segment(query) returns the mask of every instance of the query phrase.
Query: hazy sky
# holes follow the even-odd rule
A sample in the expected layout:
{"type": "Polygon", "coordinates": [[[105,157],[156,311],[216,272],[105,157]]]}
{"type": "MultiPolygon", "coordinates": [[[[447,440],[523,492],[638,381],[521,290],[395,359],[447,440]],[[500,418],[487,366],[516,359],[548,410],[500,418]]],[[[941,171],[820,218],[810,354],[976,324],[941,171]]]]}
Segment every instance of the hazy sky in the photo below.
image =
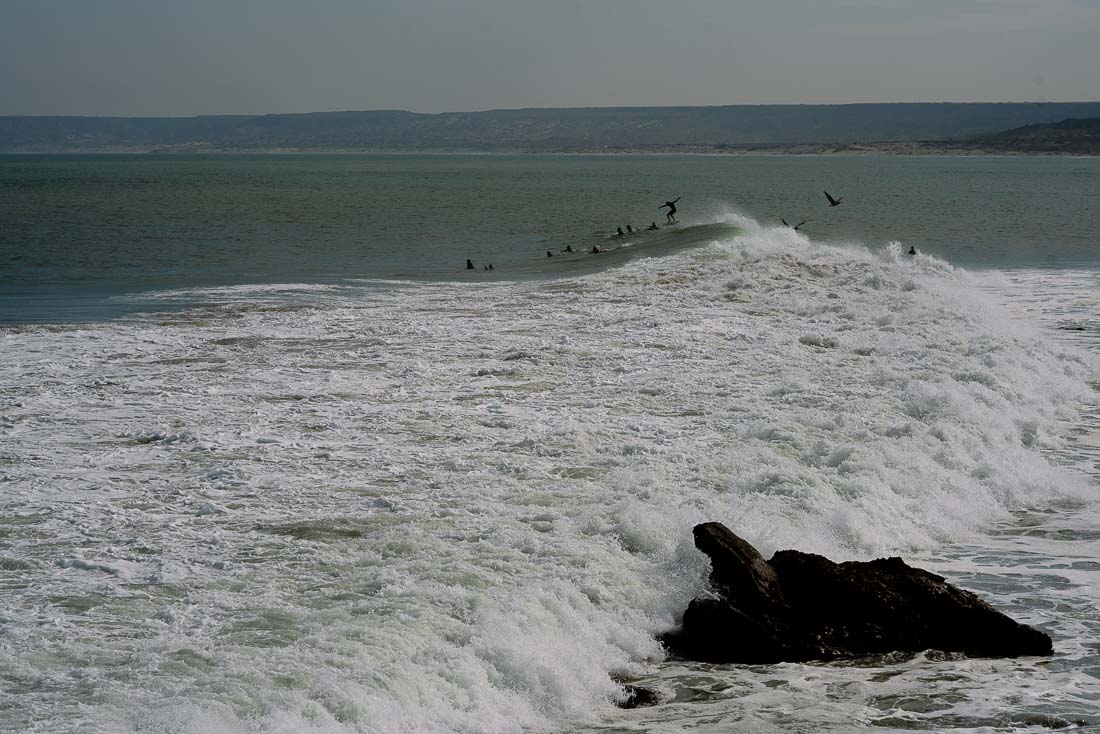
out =
{"type": "Polygon", "coordinates": [[[431,112],[523,107],[793,103],[835,103],[859,101],[1100,101],[1100,0],[545,0],[312,0],[0,0],[0,114],[177,115],[391,109],[431,112]]]}

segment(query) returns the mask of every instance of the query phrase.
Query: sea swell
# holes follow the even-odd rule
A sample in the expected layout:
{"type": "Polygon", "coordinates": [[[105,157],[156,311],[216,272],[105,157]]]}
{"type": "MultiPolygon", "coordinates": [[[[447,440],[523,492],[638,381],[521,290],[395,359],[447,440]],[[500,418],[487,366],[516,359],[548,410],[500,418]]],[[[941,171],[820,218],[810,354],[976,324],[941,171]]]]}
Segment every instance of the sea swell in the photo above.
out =
{"type": "Polygon", "coordinates": [[[0,566],[10,594],[0,645],[14,728],[56,731],[508,731],[592,724],[623,691],[609,674],[642,674],[663,660],[654,638],[705,585],[706,563],[691,546],[691,526],[703,520],[722,520],[765,552],[791,546],[840,559],[930,553],[950,543],[980,543],[984,532],[1023,510],[1077,506],[1096,495],[1083,470],[1057,462],[1096,371],[1088,354],[1007,312],[983,288],[986,279],[891,243],[879,249],[825,245],[730,214],[679,251],[582,276],[521,282],[409,283],[393,288],[326,289],[311,300],[308,285],[206,293],[214,306],[132,322],[3,331],[2,398],[3,556],[19,561],[0,566]]]}

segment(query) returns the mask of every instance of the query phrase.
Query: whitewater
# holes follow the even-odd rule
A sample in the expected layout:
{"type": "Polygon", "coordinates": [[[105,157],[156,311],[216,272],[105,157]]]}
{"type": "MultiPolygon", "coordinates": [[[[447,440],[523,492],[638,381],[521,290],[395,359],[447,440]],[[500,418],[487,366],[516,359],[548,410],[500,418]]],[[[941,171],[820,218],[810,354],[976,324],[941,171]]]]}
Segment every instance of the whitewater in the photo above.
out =
{"type": "Polygon", "coordinates": [[[589,274],[526,281],[297,283],[168,291],[141,297],[203,306],[99,323],[2,327],[0,345],[0,730],[31,732],[557,732],[1024,731],[1100,727],[1100,600],[1096,462],[1100,446],[1092,342],[1058,327],[1070,313],[1095,315],[1095,300],[1040,297],[1053,275],[965,271],[897,242],[879,246],[827,244],[732,213],[685,227],[692,247],[589,274]],[[894,555],[938,573],[1055,638],[1053,659],[980,660],[932,654],[834,664],[715,666],[668,660],[653,636],[673,626],[689,600],[707,592],[708,561],[692,546],[692,526],[720,520],[765,553],[790,547],[844,561],[894,555]],[[655,707],[623,711],[624,683],[646,685],[662,697],[655,707]]]}

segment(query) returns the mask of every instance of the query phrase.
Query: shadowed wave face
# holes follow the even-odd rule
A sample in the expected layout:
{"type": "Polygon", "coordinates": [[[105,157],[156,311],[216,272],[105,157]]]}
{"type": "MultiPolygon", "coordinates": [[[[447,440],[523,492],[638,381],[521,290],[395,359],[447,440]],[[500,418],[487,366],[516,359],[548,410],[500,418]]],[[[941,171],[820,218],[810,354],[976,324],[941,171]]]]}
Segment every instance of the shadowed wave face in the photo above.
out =
{"type": "MultiPolygon", "coordinates": [[[[518,262],[505,273],[483,273],[487,276],[522,278],[555,277],[585,274],[624,264],[640,257],[661,257],[732,238],[743,231],[742,225],[730,222],[712,222],[703,224],[679,224],[652,231],[637,231],[620,236],[611,236],[601,233],[593,233],[583,250],[572,244],[574,253],[557,251],[552,258],[531,258],[529,262],[518,262]],[[600,253],[592,253],[592,247],[599,247],[600,253]]],[[[423,277],[436,279],[434,273],[423,277]]]]}

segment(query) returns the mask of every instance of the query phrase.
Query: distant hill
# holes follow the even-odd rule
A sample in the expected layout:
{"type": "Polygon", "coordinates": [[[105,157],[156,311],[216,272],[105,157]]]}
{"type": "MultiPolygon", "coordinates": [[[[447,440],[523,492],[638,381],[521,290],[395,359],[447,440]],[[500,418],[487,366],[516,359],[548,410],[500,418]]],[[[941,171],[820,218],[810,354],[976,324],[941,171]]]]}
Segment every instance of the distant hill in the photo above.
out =
{"type": "Polygon", "coordinates": [[[898,142],[864,143],[833,147],[829,152],[873,152],[899,154],[937,154],[941,155],[962,154],[1037,154],[1100,155],[1100,117],[1062,119],[1056,122],[1031,124],[992,133],[945,140],[929,140],[898,142]]]}
{"type": "Polygon", "coordinates": [[[1100,103],[934,103],[884,104],[527,109],[427,114],[398,111],[335,112],[252,116],[208,116],[180,118],[0,116],[0,152],[234,151],[325,150],[398,151],[571,152],[677,151],[694,152],[729,151],[805,146],[842,146],[858,143],[949,140],[988,135],[1003,130],[1050,123],[1068,118],[1100,117],[1100,103]]]}
{"type": "Polygon", "coordinates": [[[1055,123],[1044,123],[1032,124],[977,138],[962,144],[970,144],[993,150],[1011,150],[1019,152],[1052,153],[1100,154],[1100,117],[1065,119],[1055,123]]]}

